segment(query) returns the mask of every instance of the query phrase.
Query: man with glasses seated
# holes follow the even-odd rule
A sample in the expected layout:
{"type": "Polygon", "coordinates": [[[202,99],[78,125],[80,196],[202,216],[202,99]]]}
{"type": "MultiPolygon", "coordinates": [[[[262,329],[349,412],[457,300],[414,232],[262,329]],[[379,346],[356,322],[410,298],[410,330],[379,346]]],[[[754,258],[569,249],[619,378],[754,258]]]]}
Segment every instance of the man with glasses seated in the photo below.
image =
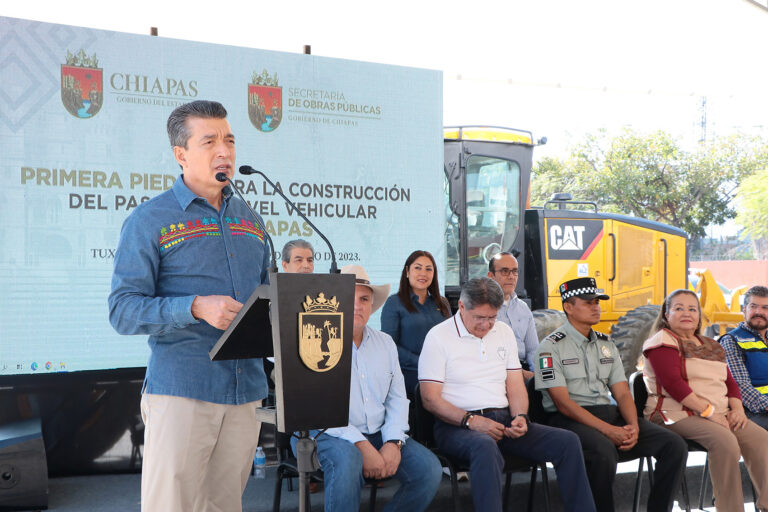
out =
{"type": "Polygon", "coordinates": [[[768,328],[768,288],[764,286],[754,286],[745,293],[743,307],[744,321],[739,323],[738,327],[723,335],[718,342],[725,348],[727,364],[741,392],[743,405],[748,418],[768,430],[768,341],[766,341],[766,332],[768,328]]]}
{"type": "Polygon", "coordinates": [[[533,372],[535,355],[539,342],[533,315],[527,304],[518,297],[515,291],[519,275],[518,262],[514,255],[508,252],[500,252],[490,259],[488,276],[499,284],[503,292],[504,302],[498,313],[497,319],[511,327],[516,339],[518,356],[521,364],[523,377],[527,381],[534,376],[533,372]]]}
{"type": "Polygon", "coordinates": [[[578,438],[573,432],[528,422],[528,396],[522,376],[514,335],[510,327],[495,320],[503,302],[503,292],[497,283],[488,277],[470,279],[462,288],[457,314],[432,328],[427,334],[419,359],[419,376],[421,397],[425,408],[435,416],[434,437],[440,450],[468,464],[475,511],[501,512],[504,454],[519,456],[538,463],[546,461],[554,465],[565,510],[584,512],[595,510],[578,438]]]}

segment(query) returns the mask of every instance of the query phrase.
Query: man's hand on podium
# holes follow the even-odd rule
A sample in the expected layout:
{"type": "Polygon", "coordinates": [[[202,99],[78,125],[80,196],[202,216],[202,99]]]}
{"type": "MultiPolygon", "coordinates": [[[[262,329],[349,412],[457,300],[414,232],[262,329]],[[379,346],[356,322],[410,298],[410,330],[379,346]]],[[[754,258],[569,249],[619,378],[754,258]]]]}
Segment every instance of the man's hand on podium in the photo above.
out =
{"type": "Polygon", "coordinates": [[[228,296],[214,295],[209,296],[196,296],[191,307],[191,312],[194,318],[205,321],[217,329],[226,330],[229,326],[237,314],[242,309],[243,304],[228,296]]]}
{"type": "Polygon", "coordinates": [[[386,474],[387,469],[385,460],[381,453],[375,449],[375,447],[368,441],[366,440],[355,443],[356,447],[360,450],[363,458],[363,476],[366,478],[370,478],[381,479],[390,476],[386,474]]]}
{"type": "Polygon", "coordinates": [[[396,472],[401,461],[401,450],[397,445],[390,442],[385,442],[379,451],[385,462],[385,473],[382,478],[393,476],[396,472]]]}

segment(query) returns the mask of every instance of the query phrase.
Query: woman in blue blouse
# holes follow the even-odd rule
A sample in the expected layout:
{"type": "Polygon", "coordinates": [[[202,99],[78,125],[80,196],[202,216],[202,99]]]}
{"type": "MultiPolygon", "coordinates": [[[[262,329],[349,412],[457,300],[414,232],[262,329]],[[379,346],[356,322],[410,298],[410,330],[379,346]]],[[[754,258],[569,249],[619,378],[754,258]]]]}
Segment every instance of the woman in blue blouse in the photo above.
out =
{"type": "Polygon", "coordinates": [[[389,297],[382,309],[381,318],[382,330],[391,336],[397,345],[400,365],[403,373],[407,394],[411,399],[418,380],[418,360],[426,334],[433,327],[452,315],[447,300],[440,295],[436,265],[433,257],[428,251],[416,250],[407,258],[401,276],[398,293],[389,297]]]}

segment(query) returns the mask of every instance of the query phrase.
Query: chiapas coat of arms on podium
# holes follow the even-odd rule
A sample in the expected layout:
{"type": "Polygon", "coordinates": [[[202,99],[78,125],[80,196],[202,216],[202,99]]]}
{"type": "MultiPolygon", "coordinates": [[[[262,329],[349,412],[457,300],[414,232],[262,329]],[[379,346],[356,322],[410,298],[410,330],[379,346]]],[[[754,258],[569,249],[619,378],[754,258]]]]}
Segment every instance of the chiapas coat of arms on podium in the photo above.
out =
{"type": "Polygon", "coordinates": [[[311,371],[324,372],[330,370],[336,366],[341,357],[343,349],[342,341],[343,323],[343,312],[338,312],[339,304],[335,296],[328,300],[322,292],[314,299],[307,295],[302,305],[305,311],[299,314],[299,354],[302,361],[311,371]]]}

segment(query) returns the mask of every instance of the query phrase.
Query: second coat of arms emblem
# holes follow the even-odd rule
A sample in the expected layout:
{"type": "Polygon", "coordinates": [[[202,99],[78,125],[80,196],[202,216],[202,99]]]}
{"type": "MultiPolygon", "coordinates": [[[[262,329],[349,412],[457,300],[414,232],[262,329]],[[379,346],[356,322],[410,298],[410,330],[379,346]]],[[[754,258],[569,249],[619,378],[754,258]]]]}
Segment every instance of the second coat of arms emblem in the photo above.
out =
{"type": "Polygon", "coordinates": [[[335,296],[328,300],[322,292],[314,299],[308,296],[302,305],[305,311],[299,314],[299,353],[301,361],[311,370],[317,372],[324,372],[332,369],[337,365],[341,357],[343,349],[343,312],[338,312],[339,304],[335,296]]]}
{"type": "Polygon", "coordinates": [[[270,132],[276,130],[282,119],[282,87],[278,87],[278,78],[276,73],[271,76],[265,69],[262,73],[253,72],[252,80],[248,87],[248,113],[251,123],[258,129],[263,132],[270,132]]]}

